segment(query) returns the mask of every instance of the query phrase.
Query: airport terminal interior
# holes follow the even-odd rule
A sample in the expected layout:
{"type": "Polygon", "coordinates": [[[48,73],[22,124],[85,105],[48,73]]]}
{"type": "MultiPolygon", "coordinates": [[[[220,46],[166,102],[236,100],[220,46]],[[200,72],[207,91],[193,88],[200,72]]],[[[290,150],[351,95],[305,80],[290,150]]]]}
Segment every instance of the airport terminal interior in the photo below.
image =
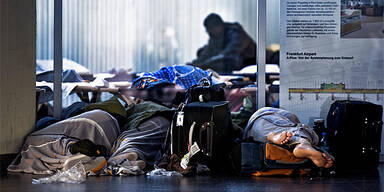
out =
{"type": "Polygon", "coordinates": [[[384,81],[384,0],[158,0],[0,0],[0,192],[17,191],[234,191],[324,191],[369,192],[384,191],[384,133],[383,129],[384,81]]]}

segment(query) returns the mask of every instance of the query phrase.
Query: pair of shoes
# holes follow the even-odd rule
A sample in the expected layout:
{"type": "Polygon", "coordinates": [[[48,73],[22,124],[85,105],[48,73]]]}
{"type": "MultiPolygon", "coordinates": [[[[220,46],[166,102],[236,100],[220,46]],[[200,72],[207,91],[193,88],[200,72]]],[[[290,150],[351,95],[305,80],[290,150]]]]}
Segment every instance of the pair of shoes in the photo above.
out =
{"type": "Polygon", "coordinates": [[[80,162],[84,165],[85,171],[86,173],[90,172],[95,173],[102,169],[102,168],[106,166],[107,162],[105,158],[103,157],[90,157],[82,154],[78,154],[71,157],[66,160],[63,165],[63,170],[65,171],[69,169],[75,165],[79,162],[80,162]]]}

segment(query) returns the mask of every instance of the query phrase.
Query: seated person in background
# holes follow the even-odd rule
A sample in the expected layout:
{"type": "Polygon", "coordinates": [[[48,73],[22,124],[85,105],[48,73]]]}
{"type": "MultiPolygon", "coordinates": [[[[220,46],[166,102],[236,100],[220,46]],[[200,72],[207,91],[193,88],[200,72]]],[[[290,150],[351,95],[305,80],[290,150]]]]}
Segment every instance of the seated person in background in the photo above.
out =
{"type": "Polygon", "coordinates": [[[239,70],[247,66],[256,64],[256,44],[250,36],[245,31],[239,23],[230,23],[224,22],[220,16],[214,13],[212,13],[206,17],[204,21],[204,25],[209,36],[208,44],[201,48],[197,52],[197,58],[188,64],[205,69],[212,69],[219,73],[230,73],[234,70],[239,70]]]}
{"type": "Polygon", "coordinates": [[[246,138],[250,137],[259,142],[271,142],[278,145],[284,145],[290,148],[292,147],[294,156],[298,158],[309,158],[316,166],[321,167],[330,168],[333,163],[333,158],[325,152],[318,151],[313,147],[318,143],[319,139],[313,130],[300,122],[296,115],[284,110],[275,108],[265,107],[255,112],[250,119],[248,124],[244,131],[246,138]]]}

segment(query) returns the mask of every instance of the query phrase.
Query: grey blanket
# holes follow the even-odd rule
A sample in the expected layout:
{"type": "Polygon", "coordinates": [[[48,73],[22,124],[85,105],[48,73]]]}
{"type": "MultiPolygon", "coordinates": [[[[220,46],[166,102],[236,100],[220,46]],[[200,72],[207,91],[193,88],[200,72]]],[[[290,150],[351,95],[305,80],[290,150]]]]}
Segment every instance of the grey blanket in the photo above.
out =
{"type": "Polygon", "coordinates": [[[81,139],[88,139],[99,145],[103,145],[110,151],[115,140],[120,133],[120,129],[116,119],[106,112],[99,110],[94,110],[59,122],[31,134],[27,137],[18,156],[11,164],[8,168],[8,171],[15,172],[24,172],[38,174],[51,174],[63,167],[61,167],[64,161],[72,156],[68,149],[69,144],[73,143],[81,139]]]}
{"type": "Polygon", "coordinates": [[[166,118],[159,116],[154,116],[141,123],[137,128],[128,130],[123,132],[118,138],[112,149],[113,154],[107,162],[111,165],[117,165],[121,164],[124,160],[126,153],[132,152],[136,152],[141,160],[143,160],[149,165],[153,165],[155,161],[159,160],[161,157],[160,151],[165,139],[166,133],[170,126],[170,122],[166,118]]]}
{"type": "Polygon", "coordinates": [[[297,144],[297,139],[304,138],[308,140],[312,145],[316,145],[318,143],[319,139],[315,132],[309,127],[303,124],[302,125],[296,115],[288,111],[281,109],[266,107],[264,107],[255,112],[250,119],[244,131],[243,139],[250,137],[259,142],[267,142],[267,137],[270,132],[280,133],[283,131],[292,132],[293,136],[286,145],[292,145],[297,144]]]}

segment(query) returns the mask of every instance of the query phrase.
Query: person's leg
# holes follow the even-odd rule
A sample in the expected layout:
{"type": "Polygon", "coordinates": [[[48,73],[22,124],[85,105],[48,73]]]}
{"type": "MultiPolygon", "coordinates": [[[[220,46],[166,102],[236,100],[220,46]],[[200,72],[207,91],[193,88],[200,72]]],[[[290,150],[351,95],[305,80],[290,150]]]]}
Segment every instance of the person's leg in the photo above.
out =
{"type": "Polygon", "coordinates": [[[314,164],[319,167],[323,167],[328,168],[332,166],[333,162],[333,160],[327,154],[320,152],[313,148],[311,143],[305,139],[293,135],[293,133],[288,131],[284,131],[280,133],[273,132],[269,133],[267,139],[271,142],[275,144],[282,145],[287,145],[289,146],[296,145],[293,151],[294,156],[298,158],[306,158],[311,159],[314,164]]]}
{"type": "Polygon", "coordinates": [[[314,164],[319,167],[322,167],[329,168],[332,166],[333,162],[332,158],[327,155],[327,154],[320,152],[313,148],[311,144],[307,141],[305,139],[301,139],[303,140],[298,144],[295,147],[293,151],[294,156],[298,158],[307,158],[311,159],[314,164]]]}
{"type": "Polygon", "coordinates": [[[288,143],[288,142],[293,135],[292,132],[290,132],[284,131],[280,133],[272,132],[268,134],[267,139],[271,142],[275,144],[282,145],[288,143]]]}

